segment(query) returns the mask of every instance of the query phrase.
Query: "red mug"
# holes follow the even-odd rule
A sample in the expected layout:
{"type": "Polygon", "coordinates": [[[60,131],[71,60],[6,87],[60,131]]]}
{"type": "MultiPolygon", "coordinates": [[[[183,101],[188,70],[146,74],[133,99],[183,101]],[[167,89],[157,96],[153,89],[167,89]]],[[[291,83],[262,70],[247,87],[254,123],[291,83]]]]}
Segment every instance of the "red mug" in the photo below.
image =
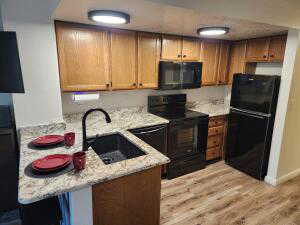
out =
{"type": "Polygon", "coordinates": [[[65,133],[64,136],[65,145],[69,147],[74,145],[75,141],[75,133],[73,132],[67,132],[69,133],[65,133]]]}
{"type": "Polygon", "coordinates": [[[79,151],[81,152],[77,152],[73,154],[73,163],[75,170],[79,171],[80,170],[84,169],[86,164],[86,153],[83,151],[79,151]]]}

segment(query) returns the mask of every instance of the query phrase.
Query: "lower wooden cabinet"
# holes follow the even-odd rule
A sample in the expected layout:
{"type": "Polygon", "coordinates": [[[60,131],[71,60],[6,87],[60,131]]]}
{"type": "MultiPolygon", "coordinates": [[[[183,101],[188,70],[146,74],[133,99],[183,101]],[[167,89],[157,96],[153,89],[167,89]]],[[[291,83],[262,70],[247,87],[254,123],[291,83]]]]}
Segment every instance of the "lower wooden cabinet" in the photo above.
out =
{"type": "Polygon", "coordinates": [[[223,158],[223,154],[224,142],[226,127],[226,117],[224,116],[219,116],[215,117],[211,117],[209,120],[209,124],[208,137],[207,144],[206,159],[207,161],[216,159],[221,158],[223,158]]]}
{"type": "Polygon", "coordinates": [[[160,208],[161,186],[161,167],[159,166],[147,170],[122,177],[92,186],[93,204],[93,224],[96,225],[160,225],[160,208]]]}

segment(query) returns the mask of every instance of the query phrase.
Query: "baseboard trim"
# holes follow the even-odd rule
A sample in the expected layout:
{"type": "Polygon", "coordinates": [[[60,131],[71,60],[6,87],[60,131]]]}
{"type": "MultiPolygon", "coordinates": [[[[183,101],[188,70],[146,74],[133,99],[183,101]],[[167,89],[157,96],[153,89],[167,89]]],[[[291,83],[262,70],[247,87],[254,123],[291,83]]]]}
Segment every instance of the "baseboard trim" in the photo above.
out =
{"type": "Polygon", "coordinates": [[[298,169],[293,171],[287,174],[282,176],[277,179],[277,184],[281,184],[289,180],[298,176],[300,176],[300,168],[298,169]]]}
{"type": "Polygon", "coordinates": [[[278,178],[274,178],[269,176],[266,176],[264,180],[265,182],[271,185],[276,186],[280,184],[285,183],[285,182],[298,176],[300,176],[300,168],[298,169],[293,171],[289,173],[278,178]]]}
{"type": "Polygon", "coordinates": [[[273,186],[275,186],[279,183],[277,183],[277,179],[272,178],[274,177],[266,176],[264,180],[265,182],[273,186]]]}

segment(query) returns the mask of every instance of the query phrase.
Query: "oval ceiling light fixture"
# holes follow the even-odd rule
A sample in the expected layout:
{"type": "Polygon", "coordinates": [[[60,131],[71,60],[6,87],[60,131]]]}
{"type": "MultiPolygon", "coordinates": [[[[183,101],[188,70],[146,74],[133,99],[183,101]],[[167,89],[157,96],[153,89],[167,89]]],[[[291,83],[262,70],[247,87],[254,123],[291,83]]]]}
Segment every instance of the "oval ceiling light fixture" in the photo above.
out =
{"type": "Polygon", "coordinates": [[[127,14],[122,12],[109,10],[93,10],[88,12],[88,18],[93,21],[108,24],[126,24],[130,22],[130,15],[127,14]]]}
{"type": "Polygon", "coordinates": [[[225,34],[229,32],[229,28],[225,27],[202,27],[204,28],[199,28],[197,31],[198,34],[202,36],[216,36],[225,34]]]}

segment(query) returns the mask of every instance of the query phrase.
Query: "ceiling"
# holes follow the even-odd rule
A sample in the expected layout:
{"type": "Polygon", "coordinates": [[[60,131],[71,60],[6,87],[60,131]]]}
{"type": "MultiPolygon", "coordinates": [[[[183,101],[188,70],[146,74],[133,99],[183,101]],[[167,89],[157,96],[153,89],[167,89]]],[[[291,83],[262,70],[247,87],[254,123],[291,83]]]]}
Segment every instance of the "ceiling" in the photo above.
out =
{"type": "Polygon", "coordinates": [[[52,16],[53,19],[90,24],[97,24],[87,19],[87,11],[94,9],[106,9],[123,11],[131,15],[131,23],[129,24],[114,26],[113,27],[136,30],[174,34],[190,36],[197,36],[196,31],[198,27],[213,26],[225,26],[230,28],[230,32],[226,35],[217,37],[222,39],[235,40],[265,36],[283,33],[288,29],[285,27],[277,26],[237,19],[221,16],[217,16],[205,13],[200,13],[195,10],[182,7],[173,6],[166,4],[144,0],[86,0],[82,1],[78,0],[61,0],[58,6],[55,10],[52,16]]]}

